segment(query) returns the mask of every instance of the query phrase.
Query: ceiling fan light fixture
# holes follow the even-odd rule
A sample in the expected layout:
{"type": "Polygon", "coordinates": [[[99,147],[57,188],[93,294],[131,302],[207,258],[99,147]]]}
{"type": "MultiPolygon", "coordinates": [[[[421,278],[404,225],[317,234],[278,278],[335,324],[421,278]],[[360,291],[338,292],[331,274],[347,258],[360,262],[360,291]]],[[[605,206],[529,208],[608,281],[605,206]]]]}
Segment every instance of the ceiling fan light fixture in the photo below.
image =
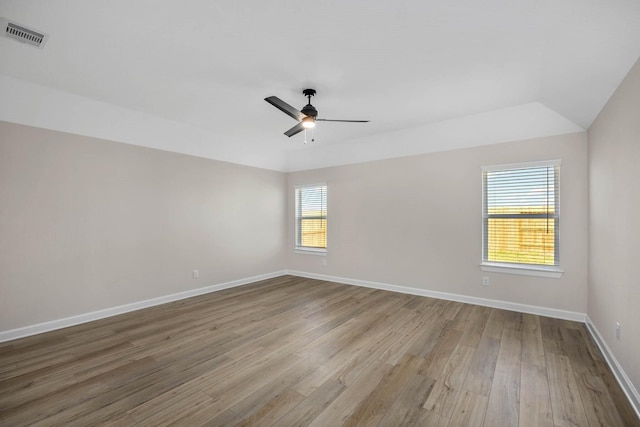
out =
{"type": "Polygon", "coordinates": [[[310,116],[308,116],[302,119],[302,126],[306,129],[310,129],[314,127],[316,125],[314,117],[310,116]]]}

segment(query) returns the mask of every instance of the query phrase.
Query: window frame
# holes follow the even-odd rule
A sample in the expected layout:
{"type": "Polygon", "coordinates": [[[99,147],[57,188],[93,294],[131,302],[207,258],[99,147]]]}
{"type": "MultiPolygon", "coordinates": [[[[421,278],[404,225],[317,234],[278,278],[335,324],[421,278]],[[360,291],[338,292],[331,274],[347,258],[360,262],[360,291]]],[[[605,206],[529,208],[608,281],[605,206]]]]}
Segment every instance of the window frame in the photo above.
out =
{"type": "Polygon", "coordinates": [[[560,278],[564,272],[560,266],[560,202],[561,184],[560,180],[561,168],[561,160],[548,160],[532,162],[481,166],[482,176],[482,256],[480,267],[482,271],[555,278],[560,278]],[[554,167],[554,197],[555,207],[552,215],[554,222],[554,265],[537,264],[488,260],[488,226],[490,218],[547,218],[548,214],[544,213],[538,214],[488,214],[487,183],[487,172],[492,172],[504,170],[531,169],[542,167],[554,167]]]}
{"type": "Polygon", "coordinates": [[[317,183],[315,184],[302,184],[294,186],[294,226],[295,230],[294,235],[294,252],[298,253],[325,256],[327,255],[328,239],[328,188],[327,183],[317,183]],[[299,213],[302,209],[302,202],[299,197],[299,190],[306,188],[317,188],[319,187],[324,187],[324,202],[322,206],[324,207],[324,215],[321,215],[313,217],[306,217],[303,219],[314,219],[325,220],[325,247],[302,246],[302,235],[301,231],[303,218],[299,213]]]}

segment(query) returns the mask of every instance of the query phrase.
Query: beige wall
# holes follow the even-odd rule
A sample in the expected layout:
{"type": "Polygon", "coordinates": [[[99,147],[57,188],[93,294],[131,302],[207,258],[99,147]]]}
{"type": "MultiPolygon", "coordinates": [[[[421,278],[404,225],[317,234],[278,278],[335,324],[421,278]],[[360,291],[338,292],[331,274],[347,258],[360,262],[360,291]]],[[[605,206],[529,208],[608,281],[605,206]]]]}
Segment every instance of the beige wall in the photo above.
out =
{"type": "Polygon", "coordinates": [[[337,167],[293,173],[288,175],[289,207],[288,268],[306,272],[498,300],[582,313],[586,313],[587,253],[587,134],[583,132],[573,134],[337,167]],[[561,267],[565,272],[561,279],[553,279],[484,272],[480,270],[481,250],[481,166],[561,158],[561,267]],[[328,245],[327,266],[322,266],[322,257],[294,253],[293,188],[296,184],[326,182],[328,186],[328,245]],[[491,284],[487,288],[481,285],[482,276],[490,276],[491,284]]]}
{"type": "Polygon", "coordinates": [[[0,122],[0,332],[225,282],[278,271],[285,269],[286,213],[285,174],[140,147],[0,122]],[[199,269],[200,279],[192,279],[192,269],[199,269]]]}
{"type": "Polygon", "coordinates": [[[587,205],[586,192],[586,133],[581,133],[295,173],[285,174],[57,132],[0,122],[0,332],[243,278],[288,269],[578,312],[586,312],[587,205]],[[482,272],[479,268],[481,253],[481,165],[562,158],[561,229],[561,266],[566,272],[560,280],[482,272]],[[324,267],[319,256],[293,254],[293,185],[322,181],[329,184],[329,250],[324,267]],[[490,287],[481,286],[482,275],[491,277],[490,287]],[[191,270],[200,270],[200,280],[191,279],[191,270]]]}
{"type": "Polygon", "coordinates": [[[588,315],[637,389],[640,389],[640,285],[640,64],[639,60],[618,88],[589,130],[589,158],[590,216],[589,225],[590,245],[589,254],[588,315]],[[615,322],[621,322],[621,338],[617,340],[615,333],[615,322]]]}

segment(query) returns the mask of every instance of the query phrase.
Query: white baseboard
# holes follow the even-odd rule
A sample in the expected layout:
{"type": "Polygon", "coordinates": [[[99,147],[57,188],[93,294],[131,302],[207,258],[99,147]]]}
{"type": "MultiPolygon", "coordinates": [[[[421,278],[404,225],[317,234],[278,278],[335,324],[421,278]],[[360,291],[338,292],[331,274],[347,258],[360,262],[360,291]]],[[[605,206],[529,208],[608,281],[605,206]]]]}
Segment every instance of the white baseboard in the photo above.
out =
{"type": "Polygon", "coordinates": [[[421,289],[417,288],[353,279],[289,270],[286,272],[291,275],[346,284],[421,296],[454,301],[501,309],[556,318],[584,323],[586,318],[586,313],[574,312],[543,307],[490,299],[462,295],[421,289]]]}
{"type": "Polygon", "coordinates": [[[605,358],[606,361],[635,411],[639,419],[640,417],[640,394],[631,381],[615,357],[613,353],[600,333],[588,315],[585,322],[588,330],[605,358]]]}
{"type": "Polygon", "coordinates": [[[141,309],[196,296],[221,290],[235,287],[288,274],[296,276],[371,288],[414,295],[454,301],[484,306],[581,322],[586,322],[586,314],[555,309],[509,302],[434,291],[369,281],[290,270],[284,270],[274,272],[181,292],[87,313],[6,331],[0,331],[0,343],[20,338],[63,328],[141,309]]]}
{"type": "Polygon", "coordinates": [[[278,271],[261,275],[245,278],[223,283],[190,290],[159,297],[83,314],[55,320],[6,331],[0,331],[0,342],[8,341],[55,330],[125,313],[196,296],[248,284],[259,281],[278,277],[288,273],[285,271],[278,271]]]}

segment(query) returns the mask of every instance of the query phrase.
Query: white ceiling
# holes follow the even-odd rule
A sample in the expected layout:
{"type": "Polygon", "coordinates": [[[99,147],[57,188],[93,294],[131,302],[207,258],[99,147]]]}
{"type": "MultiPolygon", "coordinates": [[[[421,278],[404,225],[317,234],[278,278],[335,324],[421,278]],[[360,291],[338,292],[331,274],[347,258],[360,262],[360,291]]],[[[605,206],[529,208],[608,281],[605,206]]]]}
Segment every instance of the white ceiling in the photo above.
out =
{"type": "Polygon", "coordinates": [[[0,0],[0,16],[51,35],[42,50],[0,36],[0,120],[8,121],[282,171],[291,171],[586,130],[640,55],[640,0],[480,0],[340,1],[180,0],[0,0]],[[283,133],[296,122],[262,100],[273,94],[299,109],[306,103],[301,91],[309,86],[319,92],[312,101],[323,118],[372,120],[366,124],[319,123],[314,133],[315,141],[305,145],[303,133],[288,139],[283,133]]]}

